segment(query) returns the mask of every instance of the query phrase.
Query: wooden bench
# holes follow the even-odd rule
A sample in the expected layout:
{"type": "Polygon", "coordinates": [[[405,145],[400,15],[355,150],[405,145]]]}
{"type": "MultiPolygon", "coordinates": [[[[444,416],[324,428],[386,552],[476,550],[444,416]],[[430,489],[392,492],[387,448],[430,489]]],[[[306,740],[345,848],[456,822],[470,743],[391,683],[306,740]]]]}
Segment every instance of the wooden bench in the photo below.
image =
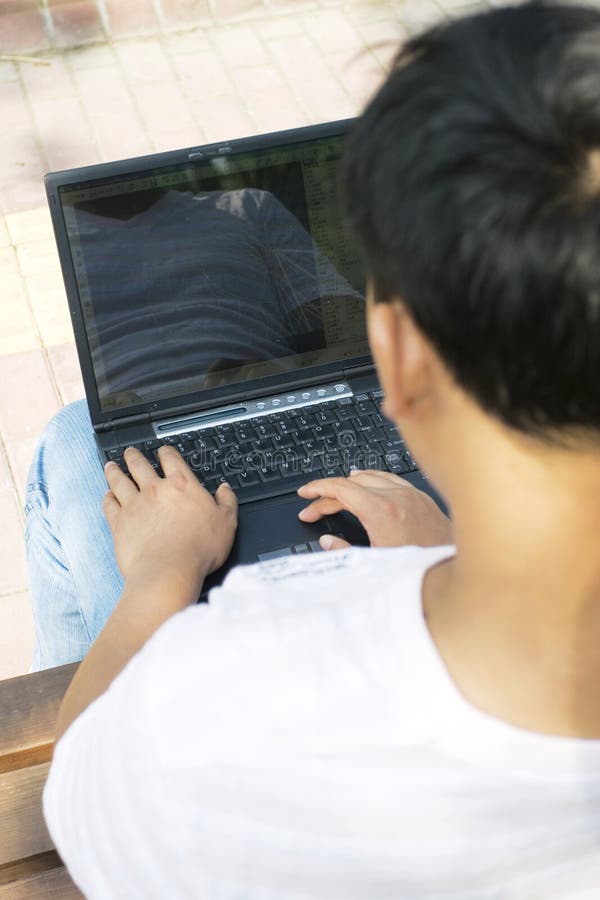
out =
{"type": "Polygon", "coordinates": [[[42,793],[52,753],[56,718],[62,698],[77,668],[77,663],[0,682],[0,900],[37,900],[42,897],[69,900],[83,896],[73,883],[54,847],[45,825],[42,812],[42,793]]]}

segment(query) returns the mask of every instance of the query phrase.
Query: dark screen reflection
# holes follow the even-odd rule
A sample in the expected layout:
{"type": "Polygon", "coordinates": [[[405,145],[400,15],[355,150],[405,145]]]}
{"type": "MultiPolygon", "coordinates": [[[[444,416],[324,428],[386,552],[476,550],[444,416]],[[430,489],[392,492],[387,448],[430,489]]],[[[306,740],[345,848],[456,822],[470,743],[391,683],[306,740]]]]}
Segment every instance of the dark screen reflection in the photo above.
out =
{"type": "MultiPolygon", "coordinates": [[[[195,193],[173,190],[161,191],[155,200],[126,217],[95,211],[92,203],[74,206],[82,256],[93,308],[92,356],[104,409],[189,391],[231,380],[239,367],[252,366],[260,374],[262,362],[318,351],[326,346],[321,300],[325,297],[358,297],[356,293],[317,248],[299,220],[267,190],[249,189],[195,193]]],[[[262,369],[262,374],[277,370],[277,364],[262,369]]]]}

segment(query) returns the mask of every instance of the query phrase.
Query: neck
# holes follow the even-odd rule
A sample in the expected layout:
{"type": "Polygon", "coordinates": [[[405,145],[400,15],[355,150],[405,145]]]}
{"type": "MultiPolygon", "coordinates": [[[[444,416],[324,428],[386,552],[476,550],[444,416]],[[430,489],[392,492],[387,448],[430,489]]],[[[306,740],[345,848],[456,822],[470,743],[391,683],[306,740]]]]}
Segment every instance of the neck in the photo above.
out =
{"type": "Polygon", "coordinates": [[[464,451],[462,471],[453,478],[458,489],[450,493],[457,548],[456,559],[430,572],[424,587],[424,607],[431,633],[460,691],[477,706],[520,727],[544,733],[600,738],[600,489],[600,465],[597,453],[531,452],[531,448],[511,438],[499,442],[496,434],[489,453],[464,451]]]}

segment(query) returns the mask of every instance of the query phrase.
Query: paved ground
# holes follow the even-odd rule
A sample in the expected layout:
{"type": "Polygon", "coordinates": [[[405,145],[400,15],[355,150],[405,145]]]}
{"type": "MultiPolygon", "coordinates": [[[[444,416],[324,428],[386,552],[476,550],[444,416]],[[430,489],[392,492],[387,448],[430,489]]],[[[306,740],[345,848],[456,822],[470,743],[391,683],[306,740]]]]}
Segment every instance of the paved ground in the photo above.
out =
{"type": "MultiPolygon", "coordinates": [[[[48,171],[354,115],[382,77],[390,54],[406,36],[434,20],[486,3],[420,0],[391,3],[386,0],[259,0],[228,0],[227,15],[215,0],[208,4],[213,13],[201,27],[189,28],[180,19],[180,31],[159,30],[154,34],[99,43],[77,49],[49,50],[30,61],[0,60],[0,106],[3,116],[3,139],[0,149],[0,502],[0,679],[27,671],[33,640],[24,552],[23,488],[29,463],[43,425],[61,405],[83,396],[61,277],[43,191],[43,174],[48,171]]],[[[2,49],[3,8],[0,0],[0,45],[2,49]]]]}

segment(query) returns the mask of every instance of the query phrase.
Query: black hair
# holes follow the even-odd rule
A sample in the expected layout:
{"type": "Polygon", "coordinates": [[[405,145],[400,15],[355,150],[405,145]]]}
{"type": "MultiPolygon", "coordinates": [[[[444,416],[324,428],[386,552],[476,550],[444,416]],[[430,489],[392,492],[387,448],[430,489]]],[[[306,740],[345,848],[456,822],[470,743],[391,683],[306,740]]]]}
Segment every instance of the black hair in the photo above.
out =
{"type": "Polygon", "coordinates": [[[378,301],[401,298],[458,383],[489,413],[521,431],[553,441],[566,429],[600,430],[600,11],[585,6],[535,2],[472,15],[434,28],[408,42],[400,52],[387,79],[350,132],[342,173],[345,204],[350,224],[363,249],[378,301]]]}

